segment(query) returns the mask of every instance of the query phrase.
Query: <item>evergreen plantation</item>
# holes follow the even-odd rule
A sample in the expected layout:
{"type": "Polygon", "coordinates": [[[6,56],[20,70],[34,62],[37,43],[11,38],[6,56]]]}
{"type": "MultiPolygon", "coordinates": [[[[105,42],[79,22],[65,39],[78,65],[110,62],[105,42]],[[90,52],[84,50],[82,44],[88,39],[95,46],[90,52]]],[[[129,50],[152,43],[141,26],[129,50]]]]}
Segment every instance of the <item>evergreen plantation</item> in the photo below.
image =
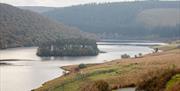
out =
{"type": "Polygon", "coordinates": [[[137,1],[133,2],[119,2],[113,3],[93,4],[95,3],[90,4],[73,6],[69,7],[59,8],[55,8],[48,11],[41,13],[55,20],[61,21],[62,22],[68,25],[77,27],[83,31],[96,33],[98,36],[104,39],[150,39],[155,40],[160,39],[158,40],[165,39],[178,39],[180,34],[180,1],[137,1]]]}

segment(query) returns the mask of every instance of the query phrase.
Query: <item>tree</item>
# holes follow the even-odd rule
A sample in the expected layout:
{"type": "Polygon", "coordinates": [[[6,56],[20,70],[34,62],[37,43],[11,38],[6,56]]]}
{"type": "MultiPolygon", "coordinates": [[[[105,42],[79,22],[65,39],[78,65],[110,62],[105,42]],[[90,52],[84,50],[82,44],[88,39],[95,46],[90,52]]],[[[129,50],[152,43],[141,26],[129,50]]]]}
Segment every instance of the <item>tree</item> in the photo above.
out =
{"type": "Polygon", "coordinates": [[[80,70],[81,69],[86,67],[86,65],[82,63],[80,64],[79,65],[80,70]]]}

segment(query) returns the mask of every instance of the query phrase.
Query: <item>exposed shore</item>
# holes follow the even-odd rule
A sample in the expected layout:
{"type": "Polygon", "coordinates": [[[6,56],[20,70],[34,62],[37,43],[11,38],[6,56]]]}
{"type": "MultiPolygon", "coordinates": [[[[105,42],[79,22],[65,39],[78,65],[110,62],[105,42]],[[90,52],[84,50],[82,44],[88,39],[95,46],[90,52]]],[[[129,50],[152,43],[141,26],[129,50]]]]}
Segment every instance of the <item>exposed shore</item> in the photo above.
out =
{"type": "Polygon", "coordinates": [[[35,60],[31,60],[21,59],[0,59],[0,66],[10,65],[14,65],[13,64],[6,62],[9,61],[33,61],[35,60]]]}
{"type": "Polygon", "coordinates": [[[53,80],[49,81],[45,83],[40,87],[34,90],[37,91],[47,91],[45,90],[53,91],[57,90],[60,91],[63,89],[65,89],[65,91],[77,91],[81,88],[82,84],[86,84],[88,81],[89,83],[92,81],[102,79],[108,82],[110,85],[112,89],[116,89],[126,87],[130,87],[135,86],[140,82],[144,80],[143,77],[146,75],[158,70],[162,70],[172,66],[173,65],[177,66],[176,67],[176,68],[180,68],[180,61],[177,59],[180,59],[180,49],[176,47],[180,46],[178,45],[174,46],[170,45],[171,46],[162,46],[157,48],[161,49],[163,50],[165,51],[164,52],[145,55],[143,57],[139,58],[133,58],[123,59],[119,59],[104,63],[98,64],[88,64],[86,68],[82,69],[79,70],[81,71],[75,72],[74,73],[74,69],[77,68],[77,65],[63,66],[64,67],[60,67],[65,70],[70,71],[70,74],[59,77],[53,80]],[[83,80],[76,80],[68,83],[69,80],[72,80],[76,78],[79,73],[87,74],[91,74],[90,76],[86,76],[83,80]],[[65,85],[64,82],[67,82],[65,85]],[[62,84],[64,84],[63,86],[62,88],[62,84]],[[164,50],[166,49],[168,49],[169,50],[164,50]]]}
{"type": "Polygon", "coordinates": [[[33,60],[21,59],[0,59],[0,62],[7,61],[35,61],[33,60]]]}

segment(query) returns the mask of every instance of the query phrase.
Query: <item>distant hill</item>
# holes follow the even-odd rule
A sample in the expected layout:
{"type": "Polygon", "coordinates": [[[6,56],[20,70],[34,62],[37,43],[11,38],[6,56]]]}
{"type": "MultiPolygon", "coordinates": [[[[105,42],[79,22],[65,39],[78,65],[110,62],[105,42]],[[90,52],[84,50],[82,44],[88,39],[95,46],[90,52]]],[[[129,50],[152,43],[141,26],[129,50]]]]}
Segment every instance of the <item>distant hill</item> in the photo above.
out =
{"type": "Polygon", "coordinates": [[[84,38],[90,35],[86,33],[80,31],[76,28],[66,26],[63,24],[52,20],[46,17],[36,13],[26,10],[22,10],[18,8],[5,4],[0,3],[0,49],[2,48],[6,48],[24,46],[32,46],[42,44],[40,43],[52,40],[55,41],[56,39],[63,38],[77,38],[81,37],[84,38]]]}
{"type": "Polygon", "coordinates": [[[19,8],[27,10],[29,10],[39,13],[47,12],[51,10],[56,9],[55,7],[51,7],[37,6],[19,6],[19,8]]]}
{"type": "Polygon", "coordinates": [[[142,23],[143,23],[148,27],[157,27],[159,26],[164,27],[169,26],[174,27],[178,24],[180,24],[180,7],[179,9],[177,8],[156,8],[154,9],[148,9],[143,11],[138,14],[137,19],[139,21],[142,23]]]}
{"type": "Polygon", "coordinates": [[[180,1],[138,1],[136,2],[125,2],[113,3],[95,4],[91,4],[81,5],[69,7],[61,8],[57,8],[50,11],[44,12],[43,14],[55,20],[57,20],[71,26],[75,26],[79,28],[83,31],[91,32],[95,33],[103,38],[122,39],[168,39],[179,38],[180,36],[180,24],[179,20],[180,10],[180,1]]]}

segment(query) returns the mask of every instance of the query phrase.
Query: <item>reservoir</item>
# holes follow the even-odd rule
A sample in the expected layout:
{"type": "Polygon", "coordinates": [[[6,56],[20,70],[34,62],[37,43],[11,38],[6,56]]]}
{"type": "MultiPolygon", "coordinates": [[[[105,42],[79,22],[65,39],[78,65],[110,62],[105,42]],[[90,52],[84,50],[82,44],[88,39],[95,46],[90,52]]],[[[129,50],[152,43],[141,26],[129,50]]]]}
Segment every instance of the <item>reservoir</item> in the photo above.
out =
{"type": "MultiPolygon", "coordinates": [[[[13,48],[2,50],[0,50],[0,58],[1,60],[10,59],[14,59],[10,61],[3,61],[3,63],[7,63],[11,65],[0,65],[0,91],[29,91],[40,86],[45,82],[53,79],[58,77],[62,75],[62,69],[59,68],[62,66],[75,64],[86,63],[101,63],[113,60],[114,59],[120,59],[122,54],[127,54],[131,56],[132,57],[134,57],[134,55],[138,55],[140,53],[145,54],[152,53],[153,51],[154,50],[148,47],[148,43],[144,43],[146,44],[135,42],[137,43],[127,43],[124,45],[121,43],[117,44],[117,41],[114,46],[113,43],[109,44],[110,43],[103,42],[98,45],[98,48],[102,51],[107,52],[105,53],[99,53],[99,55],[95,56],[72,57],[40,57],[36,56],[37,47],[31,47],[13,48]],[[17,61],[12,61],[15,60],[17,61]]],[[[164,45],[164,43],[149,43],[149,45],[164,45]]]]}

